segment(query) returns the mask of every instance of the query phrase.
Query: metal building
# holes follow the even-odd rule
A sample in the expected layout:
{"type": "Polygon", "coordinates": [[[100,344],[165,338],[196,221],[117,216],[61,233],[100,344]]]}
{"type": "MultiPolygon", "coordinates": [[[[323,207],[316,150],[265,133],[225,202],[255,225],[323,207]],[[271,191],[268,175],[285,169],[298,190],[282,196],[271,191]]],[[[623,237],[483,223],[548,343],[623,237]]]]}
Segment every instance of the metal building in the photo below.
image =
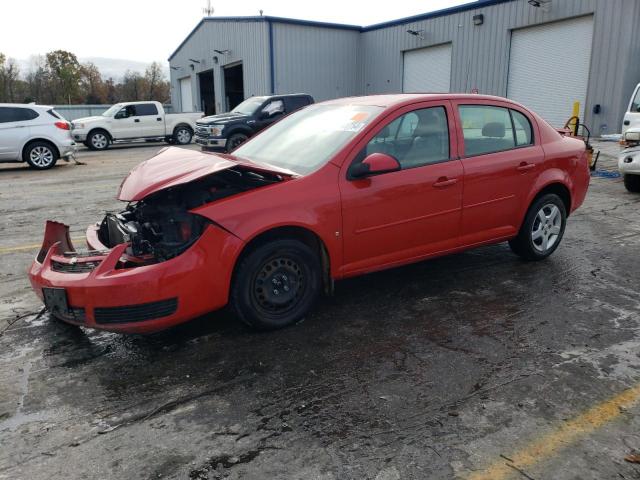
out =
{"type": "Polygon", "coordinates": [[[337,97],[392,92],[475,92],[506,96],[530,106],[554,125],[560,126],[570,116],[575,100],[581,103],[581,115],[596,134],[619,132],[621,120],[634,87],[640,80],[640,38],[636,34],[640,18],[640,0],[480,0],[468,4],[366,27],[315,22],[274,17],[207,17],[200,22],[170,57],[172,103],[177,110],[205,110],[208,114],[227,111],[244,98],[258,94],[304,92],[312,94],[318,101],[337,97]]]}

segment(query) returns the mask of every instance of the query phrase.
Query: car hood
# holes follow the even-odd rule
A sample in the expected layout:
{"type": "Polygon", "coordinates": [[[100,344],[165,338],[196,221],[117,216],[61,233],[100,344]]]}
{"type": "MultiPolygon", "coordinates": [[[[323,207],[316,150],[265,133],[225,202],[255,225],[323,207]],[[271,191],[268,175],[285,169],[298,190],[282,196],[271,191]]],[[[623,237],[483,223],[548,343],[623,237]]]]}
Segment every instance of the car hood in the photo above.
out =
{"type": "Polygon", "coordinates": [[[204,117],[199,119],[197,123],[199,124],[214,125],[212,124],[222,125],[240,120],[243,120],[249,118],[248,116],[240,113],[234,113],[230,112],[227,113],[209,116],[204,117]]]}
{"type": "Polygon", "coordinates": [[[90,116],[92,117],[87,117],[75,119],[71,122],[75,124],[82,123],[87,123],[99,121],[102,121],[106,118],[102,116],[90,116]]]}
{"type": "Polygon", "coordinates": [[[153,193],[172,187],[190,182],[226,169],[239,166],[243,168],[257,172],[267,172],[289,178],[295,176],[294,172],[273,166],[255,163],[231,155],[206,152],[202,152],[175,147],[166,147],[150,159],[141,163],[130,172],[121,184],[117,195],[118,199],[125,201],[138,201],[153,193]]]}

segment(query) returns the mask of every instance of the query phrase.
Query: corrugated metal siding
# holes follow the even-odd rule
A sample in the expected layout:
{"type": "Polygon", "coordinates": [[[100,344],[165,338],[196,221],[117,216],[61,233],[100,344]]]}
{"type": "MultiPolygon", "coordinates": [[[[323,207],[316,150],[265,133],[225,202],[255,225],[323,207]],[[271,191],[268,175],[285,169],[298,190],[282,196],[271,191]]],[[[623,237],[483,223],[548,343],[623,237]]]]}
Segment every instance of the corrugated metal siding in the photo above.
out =
{"type": "Polygon", "coordinates": [[[266,94],[270,92],[270,74],[267,23],[259,21],[234,21],[232,22],[204,22],[175,54],[170,61],[170,66],[179,68],[171,70],[171,92],[172,104],[179,110],[181,109],[178,79],[191,75],[193,99],[200,105],[200,93],[198,73],[213,69],[214,85],[216,101],[216,112],[224,112],[223,66],[242,60],[243,65],[245,98],[254,95],[266,94]],[[230,54],[225,55],[216,53],[214,50],[231,50],[230,54]],[[213,61],[213,56],[218,56],[218,64],[213,61]],[[200,63],[190,62],[190,58],[200,61],[200,63]],[[191,70],[190,64],[194,64],[194,71],[191,70]]]}
{"type": "Polygon", "coordinates": [[[287,24],[273,22],[273,33],[275,93],[309,93],[318,101],[340,97],[356,95],[360,91],[357,72],[357,52],[360,33],[355,31],[287,24]]]}
{"type": "MultiPolygon", "coordinates": [[[[639,40],[636,34],[640,17],[639,3],[634,0],[554,0],[550,11],[532,7],[524,0],[515,1],[362,33],[361,40],[360,76],[362,80],[362,94],[400,92],[402,87],[402,51],[449,42],[453,42],[451,84],[451,90],[455,92],[468,92],[477,87],[481,93],[506,96],[511,29],[590,14],[594,14],[594,36],[586,110],[586,122],[598,133],[620,131],[620,122],[633,85],[640,80],[638,66],[639,40]],[[484,13],[484,25],[473,26],[472,16],[484,13]],[[423,31],[424,40],[406,33],[408,29],[423,31]],[[594,116],[591,111],[594,104],[602,104],[602,113],[594,116]]],[[[549,51],[550,55],[571,55],[558,44],[557,51],[549,51]]],[[[531,85],[535,89],[535,79],[531,85]]]]}

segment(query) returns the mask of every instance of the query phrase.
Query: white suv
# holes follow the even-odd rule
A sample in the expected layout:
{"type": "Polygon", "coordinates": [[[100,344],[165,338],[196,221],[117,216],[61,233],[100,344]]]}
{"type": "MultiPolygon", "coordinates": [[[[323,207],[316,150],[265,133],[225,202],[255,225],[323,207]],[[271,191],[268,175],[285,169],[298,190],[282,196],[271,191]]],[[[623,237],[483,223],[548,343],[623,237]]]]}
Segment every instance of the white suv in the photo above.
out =
{"type": "Polygon", "coordinates": [[[46,106],[30,104],[0,104],[0,162],[27,162],[33,169],[47,169],[53,167],[59,158],[67,160],[76,152],[76,144],[71,135],[70,124],[50,106],[46,106]]]}

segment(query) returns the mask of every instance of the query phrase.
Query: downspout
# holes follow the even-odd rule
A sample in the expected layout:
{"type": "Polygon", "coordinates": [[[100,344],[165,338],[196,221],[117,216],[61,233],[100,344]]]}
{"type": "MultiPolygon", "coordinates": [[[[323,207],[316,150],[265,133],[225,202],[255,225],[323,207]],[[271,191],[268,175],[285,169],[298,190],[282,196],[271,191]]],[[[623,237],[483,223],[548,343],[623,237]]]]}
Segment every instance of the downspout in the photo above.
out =
{"type": "Polygon", "coordinates": [[[273,34],[273,25],[270,19],[267,19],[268,25],[269,49],[270,71],[270,93],[273,94],[275,93],[275,78],[274,57],[273,34]]]}

